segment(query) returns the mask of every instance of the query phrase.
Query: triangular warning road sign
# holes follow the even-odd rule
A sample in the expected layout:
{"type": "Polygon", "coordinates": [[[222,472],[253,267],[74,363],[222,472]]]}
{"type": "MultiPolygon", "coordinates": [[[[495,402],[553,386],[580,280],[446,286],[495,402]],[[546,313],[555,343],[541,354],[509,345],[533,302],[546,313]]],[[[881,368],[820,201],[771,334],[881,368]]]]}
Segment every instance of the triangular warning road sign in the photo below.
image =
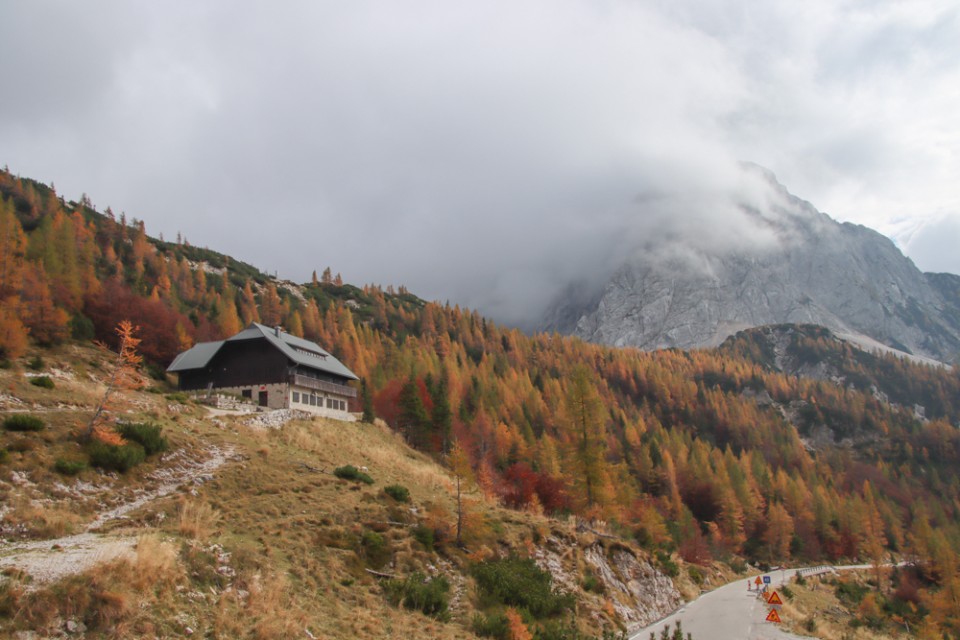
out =
{"type": "Polygon", "coordinates": [[[759,585],[762,584],[762,580],[760,576],[757,576],[755,580],[755,584],[759,585]]]}
{"type": "Polygon", "coordinates": [[[767,599],[768,604],[773,605],[782,605],[783,602],[779,595],[776,591],[773,591],[768,600],[767,599]]]}
{"type": "Polygon", "coordinates": [[[780,617],[776,609],[771,609],[766,618],[766,621],[771,622],[778,623],[782,622],[780,617]]]}

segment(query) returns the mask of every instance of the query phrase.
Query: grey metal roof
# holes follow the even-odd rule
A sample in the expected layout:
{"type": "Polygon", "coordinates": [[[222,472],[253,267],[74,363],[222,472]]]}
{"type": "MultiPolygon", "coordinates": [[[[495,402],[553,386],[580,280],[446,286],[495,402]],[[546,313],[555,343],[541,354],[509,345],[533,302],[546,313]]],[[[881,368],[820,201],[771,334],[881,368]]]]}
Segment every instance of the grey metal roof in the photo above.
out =
{"type": "Polygon", "coordinates": [[[169,372],[175,372],[193,369],[197,369],[205,367],[222,345],[224,341],[215,341],[198,343],[188,350],[178,354],[167,370],[169,372]]]}
{"type": "Polygon", "coordinates": [[[200,343],[177,356],[167,371],[174,372],[205,367],[225,342],[264,338],[279,350],[293,362],[310,368],[355,380],[360,379],[337,359],[315,343],[258,323],[252,323],[246,329],[223,341],[200,343]]]}

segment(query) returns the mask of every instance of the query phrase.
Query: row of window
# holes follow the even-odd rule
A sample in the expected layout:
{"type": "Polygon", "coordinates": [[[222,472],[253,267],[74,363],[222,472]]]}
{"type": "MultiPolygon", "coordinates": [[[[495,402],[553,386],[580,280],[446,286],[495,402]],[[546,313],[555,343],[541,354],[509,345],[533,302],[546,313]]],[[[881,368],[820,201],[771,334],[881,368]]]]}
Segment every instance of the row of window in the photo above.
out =
{"type": "MultiPolygon", "coordinates": [[[[292,403],[324,407],[324,398],[315,394],[302,393],[295,391],[292,394],[292,403]]],[[[346,401],[328,397],[326,400],[326,408],[335,410],[346,411],[347,407],[346,401]]]]}

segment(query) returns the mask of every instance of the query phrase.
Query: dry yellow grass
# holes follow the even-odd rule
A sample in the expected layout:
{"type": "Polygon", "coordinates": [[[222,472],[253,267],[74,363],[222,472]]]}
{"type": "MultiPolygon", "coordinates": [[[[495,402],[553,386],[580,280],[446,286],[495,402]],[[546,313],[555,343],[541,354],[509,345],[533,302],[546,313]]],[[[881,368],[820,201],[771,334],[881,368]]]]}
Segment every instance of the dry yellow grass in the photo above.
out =
{"type": "Polygon", "coordinates": [[[74,533],[82,521],[81,516],[63,507],[37,503],[30,499],[22,496],[13,500],[9,511],[4,514],[3,521],[8,526],[21,528],[27,537],[44,539],[60,537],[74,533]]]}
{"type": "Polygon", "coordinates": [[[193,500],[186,500],[180,504],[179,511],[178,532],[186,537],[203,541],[209,538],[216,531],[221,518],[221,514],[205,502],[200,502],[193,500]]]}
{"type": "Polygon", "coordinates": [[[405,481],[414,487],[425,488],[430,492],[449,491],[451,487],[450,477],[425,455],[412,451],[404,446],[401,437],[378,426],[364,423],[344,423],[328,419],[318,418],[310,421],[299,421],[286,425],[279,433],[279,438],[287,444],[315,455],[328,469],[349,464],[368,467],[369,473],[377,479],[381,479],[387,484],[405,481]]]}
{"type": "MultiPolygon", "coordinates": [[[[791,582],[790,588],[795,596],[784,604],[781,612],[784,622],[784,628],[797,635],[817,637],[826,640],[897,640],[913,637],[904,630],[888,627],[881,631],[874,630],[864,626],[855,627],[850,624],[855,618],[856,610],[852,611],[836,597],[832,576],[807,578],[804,587],[791,582]],[[813,619],[813,631],[806,625],[813,619]]],[[[865,581],[868,576],[844,572],[844,578],[865,581]]]]}
{"type": "MultiPolygon", "coordinates": [[[[52,627],[67,619],[83,622],[93,636],[133,638],[171,637],[252,638],[306,637],[305,628],[317,638],[425,637],[443,639],[475,637],[469,630],[475,606],[465,570],[472,558],[449,543],[455,521],[451,479],[445,470],[428,457],[407,448],[399,436],[380,426],[319,419],[294,421],[277,430],[250,430],[240,417],[209,418],[203,408],[154,393],[126,393],[118,409],[125,419],[161,423],[174,451],[198,452],[210,446],[231,447],[241,458],[218,469],[211,480],[148,504],[103,528],[139,536],[134,559],[107,564],[28,594],[16,582],[6,601],[15,613],[4,618],[0,599],[0,632],[29,629],[51,636],[63,631],[52,627]],[[363,547],[363,536],[376,531],[385,545],[382,570],[404,576],[416,571],[440,571],[451,578],[458,595],[448,623],[387,604],[379,580],[365,571],[373,554],[363,547]],[[346,464],[367,468],[375,482],[371,486],[337,479],[331,470],[346,464]],[[442,554],[426,548],[412,534],[417,524],[447,536],[442,554]],[[398,503],[384,494],[383,487],[397,483],[409,489],[412,503],[398,503]]],[[[43,536],[91,521],[100,501],[121,503],[149,484],[151,473],[174,463],[154,459],[122,476],[84,470],[77,480],[103,489],[87,500],[69,490],[76,481],[51,471],[54,459],[81,455],[72,434],[83,423],[98,389],[86,374],[100,374],[98,352],[74,347],[55,358],[75,376],[50,392],[31,387],[19,371],[0,371],[0,383],[52,410],[58,403],[80,405],[80,409],[45,413],[49,427],[33,439],[34,449],[13,455],[2,471],[28,473],[31,482],[3,498],[22,500],[16,513],[27,518],[31,500],[44,500],[43,536]]],[[[469,495],[465,538],[474,560],[506,552],[533,553],[537,541],[554,534],[574,541],[571,527],[536,514],[503,510],[476,491],[469,495]]],[[[602,614],[603,600],[579,605],[584,618],[602,614]]]]}

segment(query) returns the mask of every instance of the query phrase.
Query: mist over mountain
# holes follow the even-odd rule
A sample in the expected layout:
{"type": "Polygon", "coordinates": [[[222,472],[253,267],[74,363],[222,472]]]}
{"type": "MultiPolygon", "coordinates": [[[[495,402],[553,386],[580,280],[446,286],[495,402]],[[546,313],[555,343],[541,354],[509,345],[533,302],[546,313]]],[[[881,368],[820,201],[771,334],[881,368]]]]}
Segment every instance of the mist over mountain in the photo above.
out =
{"type": "Polygon", "coordinates": [[[954,361],[960,353],[960,277],[949,274],[923,274],[888,238],[864,226],[838,222],[788,192],[772,174],[756,166],[745,166],[741,190],[716,195],[713,203],[700,198],[644,196],[636,200],[639,207],[667,212],[702,206],[700,215],[686,213],[663,227],[644,225],[645,237],[636,237],[635,248],[599,286],[586,280],[569,284],[546,313],[540,327],[575,335],[594,342],[647,349],[714,346],[743,328],[780,323],[810,323],[824,326],[843,334],[871,339],[898,350],[943,361],[954,361]]]}

